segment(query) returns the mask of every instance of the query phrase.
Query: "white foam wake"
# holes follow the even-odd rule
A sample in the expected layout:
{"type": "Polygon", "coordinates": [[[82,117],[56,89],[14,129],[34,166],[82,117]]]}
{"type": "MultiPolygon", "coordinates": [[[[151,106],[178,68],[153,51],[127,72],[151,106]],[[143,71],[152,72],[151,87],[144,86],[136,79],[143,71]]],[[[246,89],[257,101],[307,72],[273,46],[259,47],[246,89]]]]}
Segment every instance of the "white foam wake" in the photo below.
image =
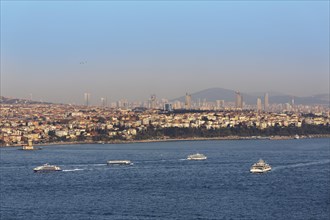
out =
{"type": "Polygon", "coordinates": [[[70,172],[81,171],[85,169],[68,169],[66,170],[61,170],[64,172],[70,172]]]}
{"type": "Polygon", "coordinates": [[[59,166],[69,166],[80,167],[84,167],[99,166],[105,166],[108,164],[104,163],[102,164],[61,164],[63,165],[59,164],[59,166]]]}
{"type": "Polygon", "coordinates": [[[103,163],[105,164],[92,164],[89,166],[106,166],[108,164],[103,163]]]}
{"type": "Polygon", "coordinates": [[[284,169],[291,168],[303,167],[307,166],[320,165],[330,163],[330,160],[328,159],[326,160],[322,160],[313,162],[301,163],[287,165],[274,167],[273,166],[272,171],[284,169]]]}

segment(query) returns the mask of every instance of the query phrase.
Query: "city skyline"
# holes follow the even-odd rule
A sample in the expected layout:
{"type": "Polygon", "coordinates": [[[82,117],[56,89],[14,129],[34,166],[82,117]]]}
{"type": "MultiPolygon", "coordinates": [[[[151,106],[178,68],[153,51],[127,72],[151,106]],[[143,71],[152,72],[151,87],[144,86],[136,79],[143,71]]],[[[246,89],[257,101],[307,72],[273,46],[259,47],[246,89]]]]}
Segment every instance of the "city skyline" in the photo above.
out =
{"type": "Polygon", "coordinates": [[[187,93],[183,96],[178,96],[174,98],[170,99],[167,97],[158,97],[157,94],[151,94],[150,96],[140,100],[134,100],[127,97],[119,99],[111,99],[107,96],[99,97],[93,97],[91,93],[87,92],[83,93],[80,100],[77,102],[68,103],[62,102],[51,102],[51,101],[33,98],[34,94],[28,94],[27,97],[10,97],[0,96],[0,99],[11,100],[20,100],[19,104],[25,101],[31,101],[37,103],[67,104],[72,105],[97,106],[110,106],[117,102],[130,103],[143,103],[148,107],[154,106],[156,102],[169,103],[181,102],[185,109],[190,109],[192,104],[201,105],[201,102],[216,103],[216,105],[223,105],[224,102],[229,103],[234,103],[237,108],[242,108],[244,104],[253,105],[256,99],[263,97],[263,109],[267,110],[270,103],[268,98],[275,99],[271,102],[274,104],[283,104],[288,103],[291,105],[294,99],[297,98],[300,100],[298,104],[309,105],[325,105],[325,103],[329,101],[329,93],[319,94],[311,96],[302,97],[280,93],[281,92],[266,92],[248,93],[220,88],[211,88],[204,90],[198,91],[194,93],[187,93]],[[248,97],[248,101],[243,99],[244,95],[248,97]]]}
{"type": "Polygon", "coordinates": [[[15,2],[1,1],[1,96],[27,98],[33,95],[33,99],[53,102],[85,104],[83,93],[89,93],[88,101],[95,104],[100,103],[100,99],[111,101],[123,99],[136,100],[146,100],[154,93],[160,98],[174,99],[187,93],[191,94],[204,89],[217,87],[238,90],[242,93],[277,91],[296,96],[307,96],[329,92],[329,1],[307,2],[149,2],[15,2]]]}

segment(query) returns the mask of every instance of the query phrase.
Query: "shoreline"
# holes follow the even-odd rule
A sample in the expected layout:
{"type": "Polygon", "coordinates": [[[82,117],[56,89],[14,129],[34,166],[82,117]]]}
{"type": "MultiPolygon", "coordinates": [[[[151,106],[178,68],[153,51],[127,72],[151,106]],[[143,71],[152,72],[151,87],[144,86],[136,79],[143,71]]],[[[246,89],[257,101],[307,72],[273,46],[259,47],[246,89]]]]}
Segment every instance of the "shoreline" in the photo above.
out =
{"type": "MultiPolygon", "coordinates": [[[[244,137],[238,136],[216,137],[205,138],[201,137],[183,138],[169,138],[159,139],[137,140],[116,140],[107,142],[99,141],[84,141],[80,142],[76,141],[70,142],[54,142],[44,143],[32,144],[35,146],[43,146],[72,145],[95,144],[124,144],[143,143],[166,142],[189,141],[199,141],[222,140],[282,140],[303,139],[307,139],[326,138],[330,138],[330,134],[314,134],[316,135],[300,136],[297,138],[294,136],[269,136],[265,137],[259,136],[244,137]]],[[[3,148],[20,147],[23,145],[19,144],[13,144],[15,145],[0,146],[0,148],[3,148]]]]}

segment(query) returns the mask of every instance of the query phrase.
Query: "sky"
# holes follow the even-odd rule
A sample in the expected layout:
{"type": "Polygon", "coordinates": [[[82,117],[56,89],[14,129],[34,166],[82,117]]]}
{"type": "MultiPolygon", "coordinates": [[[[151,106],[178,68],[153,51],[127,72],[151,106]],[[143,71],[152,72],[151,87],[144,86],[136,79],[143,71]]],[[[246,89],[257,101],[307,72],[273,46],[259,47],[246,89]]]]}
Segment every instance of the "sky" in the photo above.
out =
{"type": "Polygon", "coordinates": [[[109,102],[121,99],[136,100],[147,100],[153,93],[159,98],[172,99],[183,95],[187,92],[192,93],[205,89],[217,87],[249,92],[275,91],[296,96],[306,96],[323,93],[329,93],[329,1],[175,1],[43,1],[1,1],[1,95],[6,97],[29,98],[31,93],[34,100],[79,104],[84,103],[84,92],[90,93],[92,103],[100,102],[100,97],[106,97],[109,102]]]}

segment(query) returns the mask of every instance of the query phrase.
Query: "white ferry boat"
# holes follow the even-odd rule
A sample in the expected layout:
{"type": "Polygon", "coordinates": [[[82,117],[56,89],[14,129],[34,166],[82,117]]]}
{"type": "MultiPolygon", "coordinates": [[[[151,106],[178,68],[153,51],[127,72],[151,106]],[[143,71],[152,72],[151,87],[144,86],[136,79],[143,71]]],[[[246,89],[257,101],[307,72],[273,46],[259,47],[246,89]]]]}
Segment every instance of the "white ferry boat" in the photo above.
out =
{"type": "Polygon", "coordinates": [[[34,172],[48,172],[59,171],[63,170],[59,167],[54,165],[50,165],[46,163],[47,164],[41,165],[43,166],[39,166],[35,168],[34,167],[34,172]]]}
{"type": "Polygon", "coordinates": [[[111,161],[107,161],[107,165],[133,165],[133,163],[129,160],[109,160],[111,161]]]}
{"type": "Polygon", "coordinates": [[[187,159],[188,160],[206,160],[207,158],[204,154],[196,153],[198,154],[193,154],[188,156],[187,159]]]}
{"type": "Polygon", "coordinates": [[[267,172],[271,170],[271,166],[264,161],[265,160],[260,159],[257,163],[253,164],[251,168],[250,167],[250,172],[253,173],[263,173],[267,172]]]}

